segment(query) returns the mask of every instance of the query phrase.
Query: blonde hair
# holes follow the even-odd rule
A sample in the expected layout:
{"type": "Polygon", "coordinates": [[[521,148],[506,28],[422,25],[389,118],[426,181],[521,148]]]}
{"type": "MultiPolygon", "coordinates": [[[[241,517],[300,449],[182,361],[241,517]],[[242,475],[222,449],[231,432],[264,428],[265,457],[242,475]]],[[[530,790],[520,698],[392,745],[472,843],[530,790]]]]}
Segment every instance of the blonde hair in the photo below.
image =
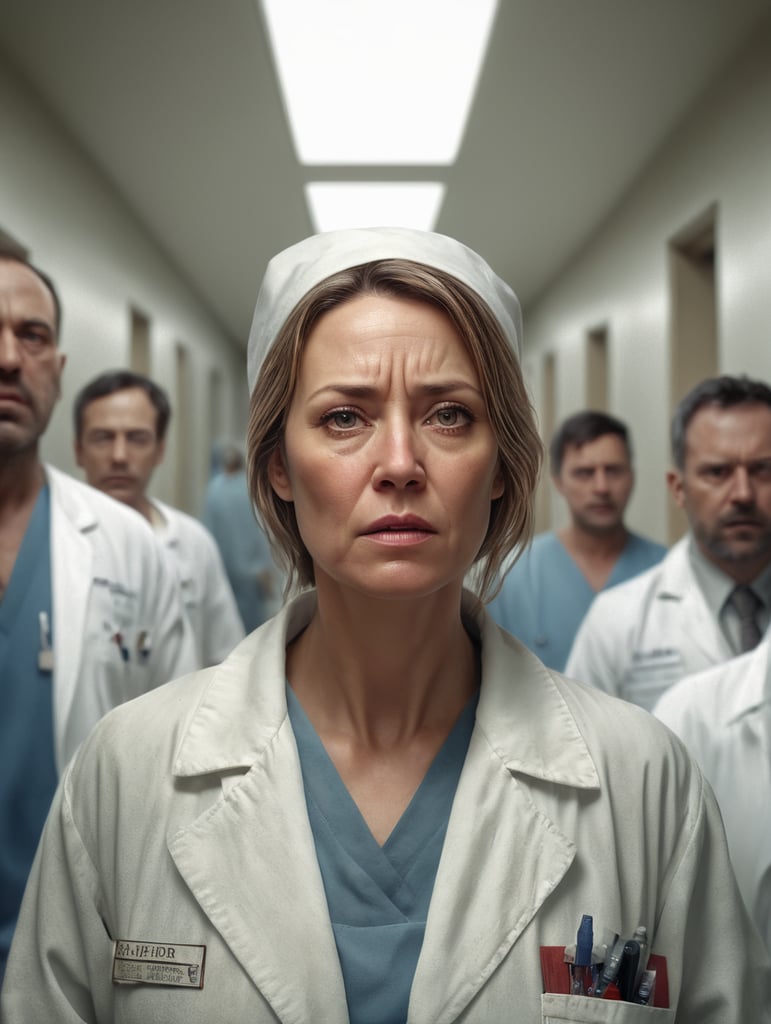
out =
{"type": "Polygon", "coordinates": [[[247,464],[251,497],[271,538],[274,554],[288,571],[289,585],[309,586],[314,583],[313,561],[299,533],[293,505],[277,496],[268,477],[271,454],[281,446],[287,414],[295,391],[305,344],[321,314],[362,294],[388,295],[426,302],[439,308],[448,316],[466,346],[476,369],[499,451],[500,469],[504,484],[503,495],[492,502],[488,530],[474,562],[477,589],[481,600],[490,600],[501,586],[500,570],[510,551],[526,546],[533,529],[533,500],[542,458],[542,446],[517,357],[487,305],[476,292],[446,272],[404,259],[378,260],[336,273],[312,288],[294,308],[268,352],[250,397],[247,439],[247,464]]]}

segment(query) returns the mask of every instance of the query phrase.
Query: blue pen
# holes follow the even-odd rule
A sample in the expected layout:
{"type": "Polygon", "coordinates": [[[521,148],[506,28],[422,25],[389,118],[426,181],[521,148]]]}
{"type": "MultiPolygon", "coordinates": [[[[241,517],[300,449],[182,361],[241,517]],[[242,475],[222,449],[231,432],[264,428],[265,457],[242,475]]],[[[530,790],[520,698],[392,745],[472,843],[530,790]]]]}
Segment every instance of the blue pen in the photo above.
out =
{"type": "Polygon", "coordinates": [[[586,995],[590,994],[593,982],[592,967],[591,968],[593,941],[593,917],[584,913],[577,934],[575,958],[571,971],[572,982],[571,987],[572,995],[586,995]]]}

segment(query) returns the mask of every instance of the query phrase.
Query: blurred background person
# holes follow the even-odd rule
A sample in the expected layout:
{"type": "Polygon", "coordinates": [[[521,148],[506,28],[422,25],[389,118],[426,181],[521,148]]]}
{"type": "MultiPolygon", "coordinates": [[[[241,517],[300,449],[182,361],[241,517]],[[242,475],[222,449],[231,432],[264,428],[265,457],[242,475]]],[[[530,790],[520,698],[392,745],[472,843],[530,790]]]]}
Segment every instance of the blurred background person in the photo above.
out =
{"type": "Polygon", "coordinates": [[[166,431],[172,414],[166,392],[149,378],[129,370],[119,369],[101,374],[81,389],[74,403],[75,452],[78,465],[83,469],[90,484],[136,510],[150,523],[163,547],[169,552],[178,576],[185,608],[192,624],[201,666],[218,664],[244,636],[244,627],[216,543],[204,526],[193,517],[150,496],[147,492],[155,469],[164,457],[166,431]]]}
{"type": "Polygon", "coordinates": [[[61,313],[58,295],[49,277],[16,255],[0,253],[0,701],[0,971],[2,976],[25,884],[60,771],[93,726],[111,708],[196,667],[195,652],[174,576],[145,524],[119,504],[40,460],[39,446],[60,393],[60,381],[66,358],[58,346],[61,313]]]}
{"type": "Polygon", "coordinates": [[[671,422],[672,467],[666,479],[675,502],[685,512],[690,530],[655,568],[597,597],[579,630],[566,667],[567,674],[651,709],[665,690],[681,678],[727,660],[756,646],[771,617],[771,389],[764,381],[726,375],[702,381],[681,400],[671,422]]]}
{"type": "Polygon", "coordinates": [[[554,435],[550,447],[550,464],[553,483],[566,503],[570,522],[560,530],[539,534],[507,574],[501,590],[489,609],[495,620],[534,651],[550,667],[562,672],[579,626],[597,592],[627,580],[660,561],[666,550],[664,546],[627,530],[623,517],[634,486],[631,442],[626,424],[604,412],[582,411],[565,420],[554,435]]]}
{"type": "Polygon", "coordinates": [[[767,633],[764,641],[751,651],[724,664],[687,677],[668,690],[654,707],[654,714],[680,736],[712,785],[723,815],[731,858],[743,898],[771,953],[771,642],[767,633]]]}
{"type": "Polygon", "coordinates": [[[281,603],[282,576],[274,562],[266,534],[256,518],[249,492],[243,450],[232,441],[219,445],[214,463],[218,468],[208,484],[205,496],[202,519],[216,541],[247,633],[260,625],[277,610],[281,603]]]}

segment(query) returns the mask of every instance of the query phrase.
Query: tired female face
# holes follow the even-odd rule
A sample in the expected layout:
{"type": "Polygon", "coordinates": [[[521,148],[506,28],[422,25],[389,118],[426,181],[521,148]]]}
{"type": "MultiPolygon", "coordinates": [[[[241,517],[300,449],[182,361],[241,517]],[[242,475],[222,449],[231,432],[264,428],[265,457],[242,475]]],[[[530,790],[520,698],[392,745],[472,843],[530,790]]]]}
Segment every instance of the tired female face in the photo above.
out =
{"type": "Polygon", "coordinates": [[[318,587],[332,584],[374,596],[419,597],[449,585],[459,588],[484,539],[488,525],[492,501],[503,493],[497,446],[474,365],[451,320],[431,304],[396,297],[365,294],[325,312],[309,335],[287,420],[283,446],[272,458],[270,478],[277,495],[294,504],[299,530],[314,562],[318,587]]]}

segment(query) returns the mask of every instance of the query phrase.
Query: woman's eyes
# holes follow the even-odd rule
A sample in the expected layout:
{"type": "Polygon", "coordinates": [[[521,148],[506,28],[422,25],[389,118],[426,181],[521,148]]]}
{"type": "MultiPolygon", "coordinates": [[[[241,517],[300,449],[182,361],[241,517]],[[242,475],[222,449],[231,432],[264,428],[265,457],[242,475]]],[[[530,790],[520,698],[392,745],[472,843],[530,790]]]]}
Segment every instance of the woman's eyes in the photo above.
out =
{"type": "Polygon", "coordinates": [[[337,409],[326,413],[322,418],[323,425],[328,426],[339,431],[346,431],[358,426],[362,423],[362,418],[355,410],[349,409],[337,409]]]}
{"type": "MultiPolygon", "coordinates": [[[[445,405],[434,410],[425,418],[424,423],[430,426],[435,425],[441,429],[454,430],[464,427],[473,421],[473,416],[465,407],[458,405],[445,405]]],[[[370,422],[366,417],[355,409],[347,408],[330,410],[321,417],[321,424],[337,432],[347,432],[358,428],[370,422]]]]}
{"type": "Polygon", "coordinates": [[[472,417],[469,411],[463,407],[458,405],[448,405],[440,408],[431,414],[426,422],[431,422],[433,419],[439,427],[451,429],[461,427],[466,425],[472,421],[472,417]]]}

